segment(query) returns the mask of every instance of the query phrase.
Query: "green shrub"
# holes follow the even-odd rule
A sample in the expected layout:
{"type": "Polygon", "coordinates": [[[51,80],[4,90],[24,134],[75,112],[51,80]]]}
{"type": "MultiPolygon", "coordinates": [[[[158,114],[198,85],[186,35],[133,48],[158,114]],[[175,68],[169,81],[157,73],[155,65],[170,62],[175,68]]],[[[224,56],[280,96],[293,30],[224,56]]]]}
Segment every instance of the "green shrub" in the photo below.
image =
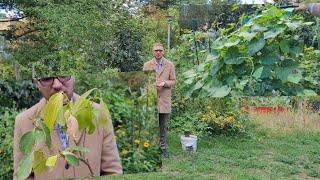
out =
{"type": "Polygon", "coordinates": [[[8,179],[12,179],[13,171],[13,136],[14,124],[15,118],[19,111],[15,108],[10,109],[8,108],[2,108],[0,111],[1,111],[0,118],[0,166],[1,164],[0,171],[0,179],[6,180],[8,179]]]}

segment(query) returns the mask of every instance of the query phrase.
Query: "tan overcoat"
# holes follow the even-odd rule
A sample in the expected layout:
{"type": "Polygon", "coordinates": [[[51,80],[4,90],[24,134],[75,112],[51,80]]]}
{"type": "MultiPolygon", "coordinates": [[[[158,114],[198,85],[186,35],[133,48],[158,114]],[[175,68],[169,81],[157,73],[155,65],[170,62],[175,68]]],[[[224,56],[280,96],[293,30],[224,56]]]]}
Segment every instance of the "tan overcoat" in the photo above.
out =
{"type": "MultiPolygon", "coordinates": [[[[156,73],[156,82],[160,82],[164,81],[165,83],[164,87],[157,87],[157,92],[158,112],[161,113],[171,113],[171,91],[172,87],[176,84],[176,80],[175,69],[174,64],[170,61],[164,58],[163,59],[163,60],[161,68],[159,72],[160,73],[156,73]]],[[[145,71],[152,70],[156,71],[156,62],[155,58],[154,58],[149,61],[145,63],[144,62],[143,70],[145,71]]]]}
{"type": "MultiPolygon", "coordinates": [[[[110,128],[102,128],[98,133],[97,129],[91,136],[84,131],[79,132],[75,140],[80,143],[81,146],[87,147],[90,151],[89,153],[85,153],[85,159],[88,159],[89,163],[91,166],[95,176],[117,174],[122,174],[122,168],[114,136],[114,132],[112,122],[110,128]]],[[[43,98],[37,104],[25,111],[21,113],[16,117],[14,133],[14,171],[13,180],[17,179],[17,170],[19,166],[20,161],[24,156],[19,149],[19,141],[22,135],[28,131],[35,129],[31,121],[36,118],[37,112],[41,111],[45,105],[47,101],[43,98]]],[[[66,167],[66,162],[63,157],[59,157],[56,163],[55,167],[41,174],[32,173],[28,179],[42,180],[62,178],[88,177],[90,172],[87,166],[82,162],[80,162],[80,165],[76,167],[72,166],[66,167]]],[[[51,134],[52,144],[58,148],[60,152],[63,150],[58,136],[55,129],[51,134]]],[[[70,146],[74,145],[74,142],[70,138],[69,145],[70,146]]],[[[80,97],[74,93],[73,97],[75,100],[80,97]]],[[[46,146],[45,151],[50,152],[46,146]]],[[[97,104],[94,105],[96,108],[97,104]]]]}

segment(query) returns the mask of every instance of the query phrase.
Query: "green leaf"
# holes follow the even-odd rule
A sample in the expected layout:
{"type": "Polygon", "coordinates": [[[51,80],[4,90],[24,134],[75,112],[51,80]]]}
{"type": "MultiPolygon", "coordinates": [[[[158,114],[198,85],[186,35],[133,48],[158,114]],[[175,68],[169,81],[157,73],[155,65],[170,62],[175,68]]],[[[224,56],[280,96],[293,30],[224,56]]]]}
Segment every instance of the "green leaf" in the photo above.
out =
{"type": "Polygon", "coordinates": [[[298,21],[289,21],[285,23],[291,30],[295,30],[300,27],[302,26],[302,21],[300,20],[298,21]]]}
{"type": "Polygon", "coordinates": [[[289,41],[285,39],[284,39],[280,41],[280,46],[281,50],[285,53],[289,53],[290,51],[289,45],[289,41]]]}
{"type": "Polygon", "coordinates": [[[34,131],[29,131],[23,135],[20,140],[19,145],[20,151],[24,154],[29,154],[31,152],[35,142],[34,131]]]}
{"type": "Polygon", "coordinates": [[[40,124],[41,128],[43,131],[45,135],[46,141],[46,143],[49,149],[51,149],[51,145],[52,143],[49,129],[46,124],[42,121],[40,121],[40,124]]]}
{"type": "Polygon", "coordinates": [[[216,51],[214,50],[207,56],[206,61],[206,62],[209,61],[214,60],[220,57],[220,54],[216,51]]]}
{"type": "Polygon", "coordinates": [[[40,130],[39,129],[35,131],[34,132],[34,138],[36,142],[37,143],[41,143],[42,141],[45,137],[44,133],[40,130]]]}
{"type": "Polygon", "coordinates": [[[290,47],[290,52],[294,54],[298,54],[303,52],[303,48],[298,46],[293,46],[295,47],[290,47]]]}
{"type": "Polygon", "coordinates": [[[224,62],[218,61],[220,60],[216,60],[214,61],[213,62],[211,66],[211,75],[214,76],[221,68],[222,66],[223,68],[224,62]]]}
{"type": "Polygon", "coordinates": [[[43,152],[41,151],[35,151],[34,154],[33,168],[35,172],[35,173],[40,174],[48,169],[46,165],[46,158],[43,152]]]}
{"type": "Polygon", "coordinates": [[[69,147],[65,150],[74,151],[80,151],[85,153],[89,153],[90,151],[88,148],[80,146],[71,146],[69,147]]]}
{"type": "Polygon", "coordinates": [[[83,103],[85,103],[86,98],[90,95],[92,91],[96,89],[97,88],[92,88],[94,89],[89,90],[80,96],[74,104],[73,107],[72,107],[70,112],[72,113],[70,114],[76,114],[76,113],[83,105],[83,103]]]}
{"type": "Polygon", "coordinates": [[[50,133],[52,131],[54,124],[55,121],[58,115],[58,113],[63,107],[63,98],[64,100],[63,92],[58,92],[50,97],[49,102],[46,104],[45,109],[44,116],[44,120],[46,124],[49,129],[50,133]]]}
{"type": "Polygon", "coordinates": [[[220,38],[219,38],[213,42],[212,47],[214,49],[221,49],[225,47],[223,40],[220,38]]]}
{"type": "Polygon", "coordinates": [[[240,35],[237,36],[243,37],[245,40],[250,41],[251,41],[251,39],[255,37],[257,34],[257,32],[249,32],[249,30],[246,30],[244,31],[238,34],[240,35]]]}
{"type": "Polygon", "coordinates": [[[236,38],[231,37],[233,38],[229,38],[225,44],[226,47],[236,46],[238,43],[239,45],[240,39],[236,38]]]}
{"type": "Polygon", "coordinates": [[[224,62],[227,64],[241,64],[245,59],[242,55],[237,47],[230,47],[226,52],[224,58],[224,62]]]}
{"type": "Polygon", "coordinates": [[[304,92],[302,94],[298,94],[298,96],[317,96],[318,95],[315,91],[306,89],[302,91],[304,92]]]}
{"type": "Polygon", "coordinates": [[[283,83],[284,83],[288,81],[288,77],[292,72],[291,70],[286,68],[279,67],[275,69],[275,73],[283,83]]]}
{"type": "Polygon", "coordinates": [[[261,37],[259,38],[255,38],[249,42],[247,46],[248,50],[248,52],[250,55],[254,55],[254,54],[262,49],[265,45],[265,39],[261,37]]]}
{"type": "Polygon", "coordinates": [[[193,92],[194,91],[201,88],[202,87],[204,83],[203,84],[203,80],[199,80],[201,81],[197,81],[197,82],[193,88],[193,92]]]}
{"type": "Polygon", "coordinates": [[[257,68],[253,74],[253,76],[255,79],[259,79],[261,77],[263,70],[263,66],[258,68],[257,68]]]}
{"type": "Polygon", "coordinates": [[[98,121],[100,125],[103,125],[108,127],[110,123],[109,123],[111,119],[111,117],[110,113],[106,104],[104,103],[102,98],[100,98],[100,103],[99,110],[98,121]]]}
{"type": "Polygon", "coordinates": [[[56,122],[60,125],[63,126],[65,126],[66,122],[65,116],[64,118],[63,108],[60,108],[57,114],[56,122]]]}
{"type": "Polygon", "coordinates": [[[59,155],[57,155],[49,157],[46,161],[46,166],[52,167],[55,166],[58,156],[59,155]]]}
{"type": "Polygon", "coordinates": [[[227,96],[230,92],[231,91],[231,87],[230,87],[226,85],[224,86],[223,86],[219,88],[212,93],[210,93],[210,96],[213,97],[217,97],[219,98],[227,96]]]}
{"type": "Polygon", "coordinates": [[[268,28],[262,25],[258,24],[254,24],[251,28],[251,31],[254,32],[263,32],[268,30],[268,28]]]}
{"type": "Polygon", "coordinates": [[[302,79],[302,75],[300,73],[297,73],[293,74],[289,74],[288,77],[288,81],[293,83],[298,84],[301,79],[302,79]]]}
{"type": "Polygon", "coordinates": [[[66,154],[65,157],[68,163],[72,166],[78,166],[79,165],[79,161],[80,161],[75,155],[71,154],[66,154]]]}
{"type": "Polygon", "coordinates": [[[279,27],[274,27],[269,30],[270,31],[264,32],[264,39],[270,38],[274,39],[276,37],[286,29],[285,27],[277,26],[279,27]]]}
{"type": "Polygon", "coordinates": [[[260,58],[261,58],[261,63],[265,65],[272,65],[279,61],[279,57],[277,56],[275,52],[270,52],[266,54],[262,54],[260,58]]]}
{"type": "Polygon", "coordinates": [[[197,74],[197,73],[196,69],[193,69],[189,70],[183,73],[183,77],[186,78],[192,78],[196,76],[197,74]]]}
{"type": "Polygon", "coordinates": [[[81,130],[89,126],[90,122],[94,119],[93,110],[93,108],[90,101],[88,99],[84,101],[83,104],[84,107],[78,110],[75,116],[78,121],[79,129],[81,130]]]}
{"type": "Polygon", "coordinates": [[[30,175],[32,168],[32,162],[34,158],[34,156],[33,152],[29,154],[28,154],[25,156],[24,157],[21,161],[18,169],[18,175],[17,173],[18,180],[25,180],[30,175]]]}

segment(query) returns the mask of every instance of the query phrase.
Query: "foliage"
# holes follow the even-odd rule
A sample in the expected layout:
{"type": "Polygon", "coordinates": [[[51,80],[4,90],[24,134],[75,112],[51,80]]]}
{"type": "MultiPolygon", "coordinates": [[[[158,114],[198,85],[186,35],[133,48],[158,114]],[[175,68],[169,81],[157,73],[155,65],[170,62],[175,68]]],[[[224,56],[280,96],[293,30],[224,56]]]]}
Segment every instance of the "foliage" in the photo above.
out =
{"type": "Polygon", "coordinates": [[[7,179],[12,179],[13,171],[13,134],[15,118],[18,113],[18,111],[15,107],[10,109],[1,107],[0,112],[0,165],[1,163],[0,179],[6,180],[7,179]]]}
{"type": "Polygon", "coordinates": [[[0,103],[1,107],[8,107],[10,108],[14,106],[19,109],[24,108],[30,107],[40,100],[40,94],[38,90],[34,84],[29,80],[9,81],[4,81],[0,79],[0,103]]]}
{"type": "Polygon", "coordinates": [[[79,165],[79,161],[83,161],[87,165],[87,161],[83,159],[83,153],[89,152],[88,148],[80,146],[75,141],[75,145],[68,148],[61,152],[57,148],[52,142],[50,134],[53,132],[54,124],[56,122],[64,128],[72,141],[80,130],[88,130],[88,134],[92,134],[100,127],[108,127],[110,123],[110,114],[106,105],[101,98],[97,98],[100,102],[99,110],[96,110],[92,107],[91,98],[86,99],[94,89],[87,91],[74,102],[69,101],[63,106],[64,97],[63,92],[59,92],[51,96],[48,102],[43,109],[44,111],[43,121],[40,117],[40,112],[37,118],[33,120],[35,127],[34,129],[23,134],[20,140],[19,145],[20,151],[25,155],[19,164],[18,179],[24,179],[28,177],[32,170],[37,173],[41,173],[49,169],[47,167],[54,167],[58,157],[63,157],[70,165],[75,166],[79,165]],[[34,144],[44,142],[50,150],[50,154],[44,154],[44,147],[34,147],[34,144]],[[79,152],[79,157],[74,153],[79,152]],[[97,119],[94,124],[93,119],[97,119]]]}
{"type": "Polygon", "coordinates": [[[301,76],[308,73],[302,71],[301,62],[306,60],[303,51],[310,51],[310,49],[304,49],[304,44],[300,39],[301,27],[313,24],[310,22],[303,22],[302,17],[298,15],[288,16],[287,14],[289,10],[280,10],[275,7],[271,7],[254,17],[245,25],[236,31],[229,34],[230,29],[225,29],[220,32],[220,36],[213,44],[214,51],[209,54],[205,62],[194,68],[184,73],[184,90],[186,96],[196,95],[203,97],[223,97],[229,95],[239,96],[240,95],[272,95],[272,90],[279,91],[281,95],[317,95],[313,89],[307,89],[304,85],[303,81],[314,81],[310,76],[301,76]]]}
{"type": "Polygon", "coordinates": [[[279,107],[277,106],[288,107],[290,104],[290,97],[286,96],[270,97],[262,97],[257,96],[253,97],[242,97],[241,99],[241,103],[245,106],[251,105],[252,106],[264,106],[279,107]]]}

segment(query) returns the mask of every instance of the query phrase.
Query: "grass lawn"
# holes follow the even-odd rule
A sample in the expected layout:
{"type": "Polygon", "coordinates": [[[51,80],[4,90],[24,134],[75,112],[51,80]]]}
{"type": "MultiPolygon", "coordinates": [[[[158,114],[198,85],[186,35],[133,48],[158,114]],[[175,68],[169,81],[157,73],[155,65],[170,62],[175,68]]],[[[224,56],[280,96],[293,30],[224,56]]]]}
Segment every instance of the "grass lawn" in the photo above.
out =
{"type": "Polygon", "coordinates": [[[254,118],[248,125],[246,133],[241,136],[233,137],[220,136],[209,138],[207,137],[198,139],[198,147],[197,152],[190,154],[182,151],[180,140],[180,134],[175,134],[173,130],[169,131],[168,145],[168,149],[171,155],[169,159],[163,158],[163,166],[162,173],[148,173],[131,175],[127,175],[110,178],[111,179],[320,179],[320,120],[319,116],[312,121],[301,121],[305,124],[302,127],[299,119],[284,117],[286,121],[295,121],[295,125],[288,123],[285,125],[279,123],[279,119],[268,116],[268,118],[254,118]]]}

